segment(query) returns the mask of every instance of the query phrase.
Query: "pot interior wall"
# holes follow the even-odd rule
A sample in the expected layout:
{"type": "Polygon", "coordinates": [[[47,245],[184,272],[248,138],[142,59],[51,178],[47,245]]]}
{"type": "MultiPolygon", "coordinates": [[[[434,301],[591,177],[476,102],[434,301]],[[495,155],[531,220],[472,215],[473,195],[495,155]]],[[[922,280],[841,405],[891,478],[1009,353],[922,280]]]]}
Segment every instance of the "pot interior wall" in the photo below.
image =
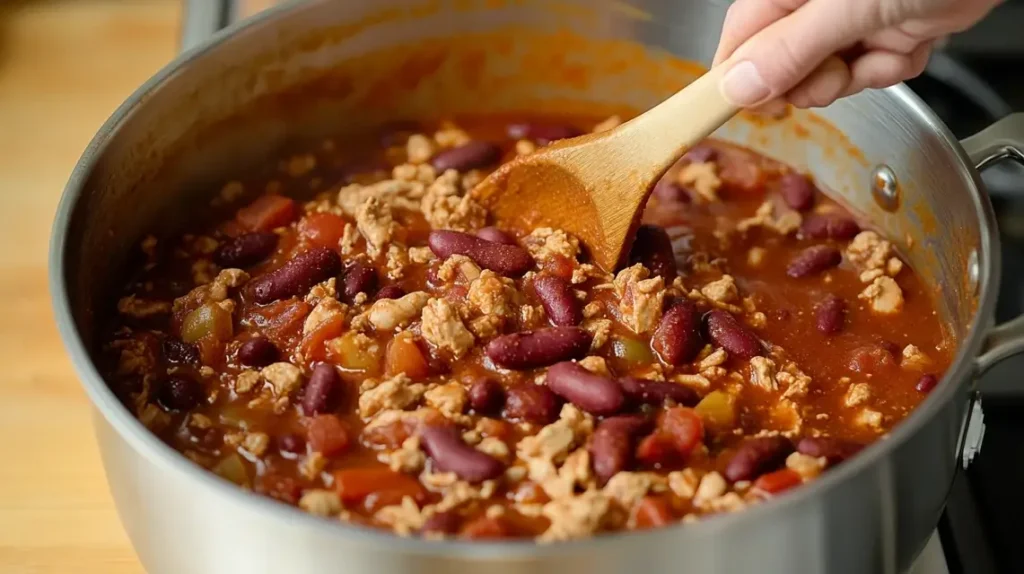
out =
{"type": "MultiPolygon", "coordinates": [[[[66,275],[80,333],[90,342],[97,317],[110,307],[109,288],[119,282],[124,261],[140,239],[154,229],[167,234],[187,224],[223,183],[297,139],[356,133],[392,120],[519,111],[601,115],[648,108],[701,72],[686,60],[710,60],[725,7],[708,1],[589,2],[585,1],[331,2],[324,0],[281,14],[273,24],[256,24],[225,40],[217,49],[193,55],[185,67],[157,82],[98,149],[69,233],[66,275]]],[[[982,247],[973,179],[943,135],[891,91],[860,95],[815,114],[799,111],[777,122],[741,116],[718,134],[806,170],[891,237],[932,284],[955,341],[964,337],[975,310],[975,293],[966,283],[969,252],[982,247]],[[894,169],[901,183],[901,208],[888,213],[873,202],[869,188],[872,167],[884,162],[894,169]]]]}

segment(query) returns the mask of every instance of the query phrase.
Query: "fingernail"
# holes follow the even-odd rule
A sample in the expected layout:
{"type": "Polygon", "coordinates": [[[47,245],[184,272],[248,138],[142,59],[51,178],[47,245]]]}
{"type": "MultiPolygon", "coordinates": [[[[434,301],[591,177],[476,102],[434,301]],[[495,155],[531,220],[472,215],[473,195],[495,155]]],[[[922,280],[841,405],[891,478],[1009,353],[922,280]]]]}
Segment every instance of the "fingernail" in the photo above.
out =
{"type": "Polygon", "coordinates": [[[720,88],[726,99],[731,103],[740,107],[748,107],[756,105],[764,101],[770,96],[771,92],[769,88],[753,63],[749,61],[742,61],[732,66],[722,78],[720,88]]]}

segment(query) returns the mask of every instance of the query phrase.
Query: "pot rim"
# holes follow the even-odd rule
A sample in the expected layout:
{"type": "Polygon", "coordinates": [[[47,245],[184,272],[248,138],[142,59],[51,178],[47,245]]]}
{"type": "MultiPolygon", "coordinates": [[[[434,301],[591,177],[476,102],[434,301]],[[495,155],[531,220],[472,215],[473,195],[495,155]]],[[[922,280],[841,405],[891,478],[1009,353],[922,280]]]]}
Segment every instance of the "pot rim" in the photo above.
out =
{"type": "Polygon", "coordinates": [[[57,326],[76,373],[94,408],[137,453],[161,468],[206,489],[228,501],[271,516],[274,520],[321,531],[325,535],[350,536],[379,550],[449,558],[523,560],[552,556],[568,551],[586,552],[596,544],[621,544],[635,537],[672,537],[698,531],[709,533],[726,531],[739,521],[767,521],[769,517],[827,493],[843,482],[869,470],[910,437],[960,393],[977,372],[976,359],[992,321],[999,282],[999,242],[991,203],[981,194],[982,180],[957,140],[939,118],[904,83],[885,89],[895,102],[912,112],[950,147],[970,174],[974,189],[969,190],[980,228],[979,267],[977,307],[966,337],[937,388],[899,426],[848,461],[788,495],[762,502],[740,512],[711,515],[691,524],[681,524],[640,532],[623,532],[545,545],[530,540],[493,542],[431,541],[315,517],[297,508],[243,490],[196,465],[156,437],[119,402],[98,371],[76,328],[68,294],[65,260],[70,223],[91,172],[127,119],[140,110],[149,96],[192,63],[226,43],[263,27],[292,10],[317,4],[286,2],[220,31],[196,47],[179,55],[144,83],[113,112],[87,146],[71,174],[56,211],[49,246],[48,282],[57,326]]]}

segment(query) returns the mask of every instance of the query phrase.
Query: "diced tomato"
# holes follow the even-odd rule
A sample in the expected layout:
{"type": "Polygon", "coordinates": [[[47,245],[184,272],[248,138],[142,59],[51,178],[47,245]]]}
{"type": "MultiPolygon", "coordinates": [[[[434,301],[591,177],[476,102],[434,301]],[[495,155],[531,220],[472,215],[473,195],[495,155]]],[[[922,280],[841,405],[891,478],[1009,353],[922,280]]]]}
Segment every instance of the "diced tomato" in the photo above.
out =
{"type": "Polygon", "coordinates": [[[298,234],[312,245],[333,249],[337,248],[343,235],[346,222],[343,218],[335,214],[326,212],[308,214],[298,224],[298,234]]]}
{"type": "Polygon", "coordinates": [[[415,478],[381,467],[377,468],[357,468],[341,470],[334,473],[335,487],[343,503],[348,504],[364,504],[371,512],[382,507],[400,503],[406,495],[417,501],[423,501],[426,491],[415,478]]]}
{"type": "Polygon", "coordinates": [[[636,458],[643,463],[649,465],[665,464],[679,458],[672,439],[664,433],[656,432],[644,438],[639,442],[636,451],[636,458]]]}
{"type": "Polygon", "coordinates": [[[347,450],[351,442],[347,428],[337,416],[329,414],[323,414],[310,418],[306,424],[307,440],[312,450],[327,456],[339,454],[347,450]]]}
{"type": "Polygon", "coordinates": [[[390,376],[403,373],[413,380],[417,380],[427,377],[430,373],[430,367],[422,351],[409,332],[403,332],[396,336],[388,345],[385,362],[386,373],[390,376]]]}
{"type": "Polygon", "coordinates": [[[703,425],[700,417],[693,409],[685,407],[673,407],[665,411],[659,420],[658,429],[670,437],[678,453],[684,457],[688,456],[703,439],[704,433],[703,425]]]}
{"type": "Polygon", "coordinates": [[[222,366],[225,362],[225,345],[223,342],[208,336],[201,339],[196,343],[199,349],[200,359],[203,365],[214,367],[222,366]]]}
{"type": "Polygon", "coordinates": [[[302,486],[295,478],[277,474],[267,475],[261,478],[261,491],[269,497],[291,504],[297,504],[301,496],[302,486]]]}
{"type": "Polygon", "coordinates": [[[541,262],[544,270],[551,274],[566,280],[571,280],[574,268],[574,263],[568,258],[561,255],[555,254],[541,262]]]}
{"type": "Polygon", "coordinates": [[[491,418],[482,418],[478,420],[476,428],[486,437],[493,437],[503,440],[511,438],[514,431],[513,425],[505,421],[491,418]]]}
{"type": "Polygon", "coordinates": [[[311,306],[304,301],[293,299],[276,302],[251,312],[250,317],[251,321],[262,330],[263,334],[280,347],[287,347],[300,336],[305,318],[311,310],[311,306]]]}
{"type": "Polygon", "coordinates": [[[489,518],[485,516],[472,520],[463,527],[460,532],[460,537],[471,539],[498,539],[507,537],[509,534],[504,524],[497,518],[489,518]]]}
{"type": "Polygon", "coordinates": [[[788,468],[765,474],[759,477],[754,483],[753,487],[757,490],[774,495],[789,489],[802,483],[802,477],[796,472],[788,468]]]}
{"type": "Polygon", "coordinates": [[[304,336],[297,347],[297,352],[301,353],[307,362],[318,361],[325,361],[327,354],[324,343],[328,340],[341,336],[344,330],[345,318],[343,314],[336,314],[325,320],[310,332],[304,336]]]}
{"type": "Polygon", "coordinates": [[[298,214],[298,206],[293,199],[278,195],[265,195],[258,198],[249,205],[238,210],[236,218],[241,225],[252,231],[270,231],[276,228],[284,226],[295,220],[298,214]]]}
{"type": "Polygon", "coordinates": [[[639,529],[645,529],[663,526],[673,521],[671,509],[668,502],[665,498],[657,496],[645,496],[632,508],[632,523],[639,529]]]}

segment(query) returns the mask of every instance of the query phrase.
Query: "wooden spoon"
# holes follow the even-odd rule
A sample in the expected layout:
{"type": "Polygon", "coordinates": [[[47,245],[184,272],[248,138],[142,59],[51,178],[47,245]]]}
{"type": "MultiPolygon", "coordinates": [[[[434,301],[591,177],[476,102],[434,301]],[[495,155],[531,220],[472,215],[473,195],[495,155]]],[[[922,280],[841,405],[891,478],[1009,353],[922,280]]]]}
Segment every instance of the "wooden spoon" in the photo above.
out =
{"type": "Polygon", "coordinates": [[[593,261],[609,273],[624,263],[648,197],[658,181],[687,150],[704,139],[738,112],[738,108],[727,102],[718,89],[724,66],[717,66],[657,106],[612,130],[560,141],[503,165],[473,190],[473,197],[490,210],[498,221],[510,227],[529,228],[544,226],[562,229],[575,235],[589,251],[593,261]]]}

